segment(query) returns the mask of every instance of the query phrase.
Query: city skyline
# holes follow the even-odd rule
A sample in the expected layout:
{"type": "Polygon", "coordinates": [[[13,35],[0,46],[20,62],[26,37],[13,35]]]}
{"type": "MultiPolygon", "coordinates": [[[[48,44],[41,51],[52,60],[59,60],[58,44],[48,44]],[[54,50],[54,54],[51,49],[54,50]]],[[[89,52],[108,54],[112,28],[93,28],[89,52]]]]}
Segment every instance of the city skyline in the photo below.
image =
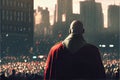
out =
{"type": "MultiPolygon", "coordinates": [[[[43,7],[43,8],[48,7],[48,9],[50,12],[50,23],[53,24],[54,15],[55,5],[57,0],[52,1],[54,0],[45,0],[47,1],[39,0],[34,0],[34,9],[37,9],[38,6],[43,7]],[[48,3],[49,3],[49,4],[48,5],[48,3]]],[[[96,2],[100,2],[102,6],[104,17],[104,26],[107,27],[107,18],[108,20],[107,16],[108,6],[111,5],[115,5],[113,4],[118,5],[120,5],[120,1],[118,0],[108,0],[110,1],[102,0],[95,0],[96,2]]],[[[84,0],[73,0],[73,13],[78,13],[79,15],[80,11],[80,7],[79,2],[82,1],[86,1],[84,0]]]]}

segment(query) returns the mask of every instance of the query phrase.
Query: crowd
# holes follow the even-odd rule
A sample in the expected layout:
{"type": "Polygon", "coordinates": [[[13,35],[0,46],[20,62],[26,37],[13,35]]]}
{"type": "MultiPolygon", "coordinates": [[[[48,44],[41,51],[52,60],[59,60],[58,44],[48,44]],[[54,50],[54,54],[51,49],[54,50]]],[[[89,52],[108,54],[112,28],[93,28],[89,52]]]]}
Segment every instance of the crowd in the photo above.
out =
{"type": "Polygon", "coordinates": [[[33,62],[22,62],[8,63],[6,64],[1,66],[1,71],[4,71],[6,74],[8,76],[12,74],[12,72],[13,68],[16,72],[16,74],[20,72],[21,73],[22,73],[36,74],[37,73],[42,74],[44,70],[45,64],[45,62],[41,61],[42,62],[34,61],[36,62],[31,61],[33,62]]]}
{"type": "Polygon", "coordinates": [[[119,78],[119,73],[120,69],[119,71],[120,65],[119,67],[120,60],[106,60],[108,61],[103,61],[104,66],[106,74],[106,76],[108,79],[119,78]]]}
{"type": "Polygon", "coordinates": [[[4,72],[4,74],[1,74],[1,78],[4,80],[5,78],[9,78],[6,80],[33,80],[42,79],[43,77],[42,76],[44,68],[44,62],[32,62],[22,63],[24,62],[20,63],[22,62],[18,62],[16,63],[12,63],[5,65],[4,65],[1,67],[4,72]]]}
{"type": "MultiPolygon", "coordinates": [[[[47,56],[44,56],[38,59],[36,58],[34,61],[31,57],[27,56],[13,57],[14,56],[7,57],[9,56],[1,58],[0,67],[0,80],[43,80],[43,76],[45,65],[45,61],[46,63],[47,56]]],[[[119,66],[120,60],[116,59],[106,59],[106,57],[103,61],[104,66],[105,68],[106,76],[108,80],[114,80],[112,79],[118,80],[119,78],[119,72],[120,64],[119,66]]]]}
{"type": "Polygon", "coordinates": [[[15,75],[14,70],[12,70],[13,72],[10,76],[6,77],[5,74],[3,74],[0,76],[0,80],[43,80],[43,76],[36,74],[27,74],[29,73],[24,74],[19,72],[20,73],[16,74],[15,75]]]}
{"type": "Polygon", "coordinates": [[[44,69],[45,65],[46,57],[44,56],[38,56],[38,60],[37,57],[34,61],[32,58],[33,57],[26,56],[22,56],[18,57],[8,56],[10,57],[6,56],[8,57],[4,57],[0,60],[2,61],[0,67],[0,76],[1,74],[0,80],[42,80],[43,78],[44,69]]]}

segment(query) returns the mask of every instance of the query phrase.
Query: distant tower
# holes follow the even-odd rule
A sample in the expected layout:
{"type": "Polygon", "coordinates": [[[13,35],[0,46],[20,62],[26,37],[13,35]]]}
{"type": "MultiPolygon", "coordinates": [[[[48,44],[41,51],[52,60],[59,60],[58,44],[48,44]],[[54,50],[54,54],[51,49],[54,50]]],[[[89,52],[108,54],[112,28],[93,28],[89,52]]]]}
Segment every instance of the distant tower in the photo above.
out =
{"type": "Polygon", "coordinates": [[[109,41],[111,45],[112,44],[116,46],[114,48],[114,52],[115,52],[119,54],[120,47],[119,43],[120,45],[120,6],[114,5],[109,5],[108,10],[108,24],[109,34],[111,34],[110,38],[107,40],[111,40],[109,41]]]}
{"type": "Polygon", "coordinates": [[[50,25],[49,13],[48,8],[43,9],[45,10],[41,10],[41,12],[42,22],[41,20],[42,24],[43,24],[47,27],[51,26],[50,25]]]}
{"type": "Polygon", "coordinates": [[[38,24],[35,25],[35,31],[36,29],[35,33],[36,35],[35,36],[39,38],[41,37],[39,36],[44,36],[44,37],[49,34],[50,21],[49,17],[49,13],[48,8],[43,9],[42,7],[38,7],[38,11],[34,12],[37,14],[35,17],[37,20],[38,16],[40,16],[38,24]]]}
{"type": "Polygon", "coordinates": [[[89,35],[89,32],[91,35],[91,32],[97,32],[97,33],[101,31],[102,30],[104,26],[102,25],[104,25],[103,20],[103,14],[102,10],[101,3],[96,3],[95,0],[88,0],[80,2],[80,12],[81,18],[86,29],[89,35]]]}
{"type": "Polygon", "coordinates": [[[104,26],[103,14],[102,10],[101,3],[94,2],[96,1],[94,0],[87,0],[85,1],[81,1],[80,4],[80,13],[81,19],[83,23],[84,27],[86,31],[85,34],[84,34],[87,41],[96,45],[98,45],[98,39],[100,38],[99,34],[100,36],[102,32],[104,27],[103,24],[104,26]]]}
{"type": "Polygon", "coordinates": [[[72,6],[72,0],[57,0],[56,13],[56,22],[60,22],[65,21],[68,19],[69,19],[69,17],[67,17],[71,15],[73,11],[72,6]]]}
{"type": "Polygon", "coordinates": [[[118,32],[120,24],[120,6],[114,5],[110,5],[108,9],[108,26],[111,32],[118,32]]]}
{"type": "Polygon", "coordinates": [[[56,17],[57,13],[56,8],[57,10],[56,4],[55,6],[54,17],[54,23],[56,23],[57,19],[57,15],[56,17]]]}

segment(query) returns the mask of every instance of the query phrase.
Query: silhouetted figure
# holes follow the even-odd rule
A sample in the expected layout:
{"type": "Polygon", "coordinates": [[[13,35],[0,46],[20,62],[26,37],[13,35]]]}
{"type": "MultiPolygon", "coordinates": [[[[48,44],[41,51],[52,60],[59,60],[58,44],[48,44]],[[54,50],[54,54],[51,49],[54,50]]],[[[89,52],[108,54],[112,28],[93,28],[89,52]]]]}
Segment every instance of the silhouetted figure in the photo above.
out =
{"type": "Polygon", "coordinates": [[[13,68],[12,73],[9,77],[9,80],[16,80],[17,79],[16,74],[15,68],[14,70],[13,68]]]}
{"type": "Polygon", "coordinates": [[[0,75],[0,80],[8,80],[6,76],[5,77],[5,73],[2,73],[2,75],[0,75]]]}
{"type": "Polygon", "coordinates": [[[67,38],[63,41],[53,46],[50,51],[47,59],[45,71],[44,76],[44,80],[104,80],[105,78],[105,72],[100,55],[99,51],[97,47],[86,42],[83,37],[84,30],[83,25],[80,21],[75,20],[71,23],[69,33],[70,33],[67,38]]]}
{"type": "Polygon", "coordinates": [[[118,80],[120,79],[120,73],[119,75],[120,70],[118,68],[117,71],[115,78],[116,77],[115,79],[118,80]]]}

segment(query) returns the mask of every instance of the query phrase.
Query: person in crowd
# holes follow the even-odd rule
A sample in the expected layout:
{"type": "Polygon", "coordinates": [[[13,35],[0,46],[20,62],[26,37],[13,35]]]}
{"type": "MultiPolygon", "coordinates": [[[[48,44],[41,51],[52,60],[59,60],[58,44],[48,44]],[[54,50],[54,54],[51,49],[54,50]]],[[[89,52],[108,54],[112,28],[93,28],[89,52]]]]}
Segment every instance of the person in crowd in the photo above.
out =
{"type": "Polygon", "coordinates": [[[55,45],[50,49],[46,63],[46,65],[44,75],[44,80],[104,80],[106,77],[104,67],[102,63],[101,56],[100,58],[100,53],[97,47],[91,44],[86,42],[83,36],[83,34],[85,31],[83,27],[83,25],[81,21],[75,20],[71,23],[69,30],[69,34],[67,38],[61,42],[60,42],[55,45]]]}
{"type": "Polygon", "coordinates": [[[2,72],[2,74],[0,76],[0,80],[8,80],[8,78],[6,77],[4,72],[2,72]]]}
{"type": "Polygon", "coordinates": [[[15,68],[14,70],[13,68],[12,73],[9,77],[10,80],[16,80],[17,79],[16,74],[15,68]]]}

